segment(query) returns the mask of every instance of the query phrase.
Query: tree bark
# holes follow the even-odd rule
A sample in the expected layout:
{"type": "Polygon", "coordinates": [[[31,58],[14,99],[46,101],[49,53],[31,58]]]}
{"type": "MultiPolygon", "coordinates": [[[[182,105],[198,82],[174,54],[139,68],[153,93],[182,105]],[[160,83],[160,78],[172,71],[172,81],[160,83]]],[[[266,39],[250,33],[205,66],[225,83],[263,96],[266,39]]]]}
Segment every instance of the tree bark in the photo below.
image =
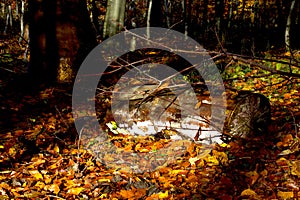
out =
{"type": "Polygon", "coordinates": [[[54,82],[69,82],[73,81],[76,71],[85,57],[96,44],[96,36],[91,24],[88,14],[85,1],[77,0],[29,0],[29,21],[30,47],[31,53],[29,71],[33,82],[39,84],[50,84],[54,82]]]}
{"type": "Polygon", "coordinates": [[[150,26],[153,27],[162,27],[164,26],[162,10],[163,5],[163,1],[159,0],[151,0],[152,4],[152,7],[148,6],[148,9],[150,9],[150,14],[149,12],[147,13],[151,15],[147,17],[150,19],[150,26]]]}
{"type": "Polygon", "coordinates": [[[107,5],[107,9],[105,18],[104,31],[104,38],[110,37],[116,34],[122,30],[124,26],[125,9],[126,1],[124,0],[108,0],[107,5]]]}
{"type": "Polygon", "coordinates": [[[287,20],[285,34],[285,40],[286,50],[290,50],[291,49],[290,36],[290,32],[292,21],[292,14],[295,6],[296,0],[293,0],[291,4],[289,14],[287,20]]]}

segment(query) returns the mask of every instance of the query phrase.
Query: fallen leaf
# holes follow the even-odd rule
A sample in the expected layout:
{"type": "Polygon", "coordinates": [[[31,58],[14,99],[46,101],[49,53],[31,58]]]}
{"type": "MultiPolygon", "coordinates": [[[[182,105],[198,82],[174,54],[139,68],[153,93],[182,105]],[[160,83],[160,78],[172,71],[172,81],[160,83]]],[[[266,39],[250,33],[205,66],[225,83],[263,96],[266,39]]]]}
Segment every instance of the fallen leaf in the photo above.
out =
{"type": "Polygon", "coordinates": [[[54,193],[54,194],[58,194],[60,190],[59,186],[56,184],[51,184],[53,185],[49,185],[45,186],[45,189],[50,191],[54,193]]]}
{"type": "Polygon", "coordinates": [[[201,159],[197,157],[193,157],[189,159],[189,161],[191,165],[191,166],[195,166],[195,162],[201,159]]]}
{"type": "Polygon", "coordinates": [[[30,170],[29,173],[34,176],[34,177],[36,180],[40,180],[41,179],[42,181],[43,177],[42,174],[37,170],[30,170]]]}
{"type": "Polygon", "coordinates": [[[79,195],[85,188],[81,187],[76,187],[78,188],[71,188],[66,192],[69,194],[75,195],[79,195]]]}
{"type": "Polygon", "coordinates": [[[256,192],[250,189],[245,189],[247,190],[242,191],[241,196],[243,196],[252,197],[257,196],[256,192]]]}
{"type": "Polygon", "coordinates": [[[285,200],[289,199],[293,199],[294,197],[294,193],[292,192],[288,192],[278,191],[277,195],[279,196],[277,197],[281,197],[279,198],[285,200]]]}
{"type": "Polygon", "coordinates": [[[55,143],[54,150],[56,153],[59,153],[60,150],[58,145],[56,144],[55,143]]]}
{"type": "Polygon", "coordinates": [[[135,196],[135,194],[133,190],[121,190],[120,193],[120,195],[124,198],[128,199],[136,197],[135,196]]]}
{"type": "Polygon", "coordinates": [[[169,197],[168,196],[168,191],[164,191],[166,192],[160,192],[158,195],[158,197],[161,199],[169,197]]]}
{"type": "Polygon", "coordinates": [[[37,187],[41,189],[42,189],[46,186],[45,185],[43,182],[39,181],[34,185],[37,187]]]}
{"type": "Polygon", "coordinates": [[[247,172],[245,175],[249,178],[250,178],[251,182],[250,181],[250,185],[252,185],[256,182],[259,177],[259,173],[258,175],[257,171],[249,171],[251,172],[247,172]]]}

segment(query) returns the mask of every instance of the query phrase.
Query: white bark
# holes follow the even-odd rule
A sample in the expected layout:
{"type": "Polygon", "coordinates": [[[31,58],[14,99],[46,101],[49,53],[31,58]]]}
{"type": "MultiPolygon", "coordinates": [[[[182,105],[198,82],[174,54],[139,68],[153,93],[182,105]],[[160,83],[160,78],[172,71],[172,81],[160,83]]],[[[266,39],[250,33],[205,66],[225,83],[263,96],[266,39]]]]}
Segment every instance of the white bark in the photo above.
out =
{"type": "Polygon", "coordinates": [[[289,50],[291,46],[290,41],[290,32],[292,20],[292,14],[295,7],[296,0],[293,0],[291,4],[290,10],[287,20],[286,28],[285,33],[285,41],[286,49],[289,50]]]}
{"type": "Polygon", "coordinates": [[[126,0],[109,0],[107,4],[107,10],[105,19],[104,30],[104,37],[110,37],[116,34],[122,30],[124,26],[124,22],[125,10],[126,0]]]}
{"type": "Polygon", "coordinates": [[[147,21],[147,38],[150,38],[150,29],[149,31],[150,25],[151,12],[152,8],[152,0],[149,0],[148,8],[147,21]]]}

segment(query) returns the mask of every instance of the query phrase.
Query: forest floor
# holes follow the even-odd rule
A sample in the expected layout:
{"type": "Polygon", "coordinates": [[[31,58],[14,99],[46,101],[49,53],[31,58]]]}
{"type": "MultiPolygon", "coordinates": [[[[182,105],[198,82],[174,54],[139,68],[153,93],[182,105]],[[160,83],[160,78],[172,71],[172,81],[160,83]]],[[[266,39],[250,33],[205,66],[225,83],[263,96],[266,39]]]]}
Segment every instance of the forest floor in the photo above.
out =
{"type": "MultiPolygon", "coordinates": [[[[22,57],[24,51],[15,40],[2,40],[0,56],[0,159],[0,199],[176,199],[300,199],[300,156],[299,152],[300,110],[300,80],[295,78],[282,79],[272,75],[264,79],[258,77],[259,69],[247,64],[236,63],[224,73],[226,87],[258,91],[269,98],[271,105],[272,121],[268,129],[268,135],[259,135],[248,141],[230,140],[226,143],[213,145],[212,150],[203,150],[201,145],[194,143],[190,144],[186,151],[180,158],[171,163],[163,164],[153,170],[139,173],[133,173],[128,169],[122,167],[122,163],[108,167],[101,162],[93,152],[85,149],[80,145],[80,139],[74,125],[71,102],[72,94],[72,86],[60,85],[44,88],[40,91],[30,92],[23,90],[22,82],[16,80],[26,72],[26,64],[22,57]],[[250,77],[246,81],[233,76],[241,73],[250,77]]],[[[140,140],[122,135],[110,135],[110,139],[120,152],[137,152],[149,154],[151,150],[170,144],[167,139],[157,140],[140,140]]],[[[265,56],[286,60],[287,54],[274,52],[265,56]]],[[[150,161],[141,158],[139,162],[151,165],[150,161]]],[[[256,61],[272,67],[272,63],[256,61]]],[[[226,90],[227,96],[231,96],[233,92],[226,90]]],[[[285,67],[274,64],[277,69],[285,67]]],[[[107,162],[111,158],[105,158],[107,162]]]]}

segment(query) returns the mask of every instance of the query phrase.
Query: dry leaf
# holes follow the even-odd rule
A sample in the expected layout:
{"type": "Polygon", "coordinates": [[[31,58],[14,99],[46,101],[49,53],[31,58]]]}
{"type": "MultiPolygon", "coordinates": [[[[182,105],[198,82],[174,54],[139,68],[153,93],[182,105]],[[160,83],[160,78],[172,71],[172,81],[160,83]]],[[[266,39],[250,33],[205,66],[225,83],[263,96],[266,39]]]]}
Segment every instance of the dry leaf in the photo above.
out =
{"type": "Polygon", "coordinates": [[[121,190],[120,193],[121,196],[126,199],[134,198],[135,196],[135,192],[132,190],[121,190]]]}
{"type": "Polygon", "coordinates": [[[279,198],[285,200],[288,199],[293,199],[294,197],[294,193],[292,192],[285,192],[280,191],[277,193],[278,197],[281,197],[279,198]]]}
{"type": "Polygon", "coordinates": [[[161,191],[158,195],[160,199],[167,198],[168,196],[168,191],[163,192],[165,193],[162,192],[161,191]]]}
{"type": "Polygon", "coordinates": [[[29,173],[34,176],[34,177],[36,180],[40,180],[41,179],[42,181],[43,177],[42,174],[37,170],[30,170],[29,173]]]}
{"type": "Polygon", "coordinates": [[[53,185],[49,185],[45,186],[45,189],[50,191],[54,193],[54,194],[58,194],[60,190],[59,186],[56,184],[51,184],[53,185]]]}
{"type": "Polygon", "coordinates": [[[76,187],[78,188],[71,188],[66,192],[69,194],[75,195],[79,195],[85,188],[81,187],[76,187]]]}
{"type": "Polygon", "coordinates": [[[241,196],[244,196],[253,197],[257,196],[256,192],[250,189],[248,189],[244,190],[241,194],[241,196]]]}

